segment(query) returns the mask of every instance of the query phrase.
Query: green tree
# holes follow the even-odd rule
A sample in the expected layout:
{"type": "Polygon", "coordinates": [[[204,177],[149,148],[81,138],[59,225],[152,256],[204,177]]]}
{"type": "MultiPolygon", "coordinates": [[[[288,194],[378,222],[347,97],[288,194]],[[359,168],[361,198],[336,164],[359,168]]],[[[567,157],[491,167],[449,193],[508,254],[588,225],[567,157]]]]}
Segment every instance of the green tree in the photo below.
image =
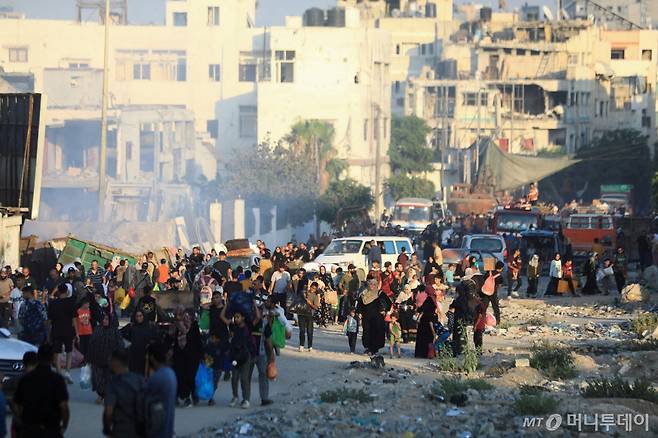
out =
{"type": "Polygon", "coordinates": [[[431,162],[433,155],[432,149],[427,146],[427,136],[430,132],[430,128],[424,120],[415,116],[406,116],[404,117],[397,117],[393,119],[391,131],[391,138],[389,150],[389,155],[391,166],[393,171],[407,173],[422,172],[431,170],[431,162]]]}
{"type": "Polygon", "coordinates": [[[318,218],[335,226],[335,219],[340,208],[363,207],[369,210],[374,204],[374,198],[370,189],[362,185],[351,179],[346,179],[338,181],[332,181],[327,192],[318,199],[318,218]]]}
{"type": "Polygon", "coordinates": [[[298,156],[305,156],[306,165],[315,170],[319,167],[319,175],[318,188],[320,196],[328,190],[331,179],[331,175],[327,169],[328,163],[336,156],[336,151],[333,146],[333,141],[335,133],[333,126],[329,123],[316,120],[306,120],[298,122],[292,126],[290,134],[285,137],[285,141],[289,144],[292,151],[298,156]]]}
{"type": "Polygon", "coordinates": [[[393,199],[397,200],[404,197],[414,197],[427,198],[431,199],[435,195],[436,190],[433,182],[422,177],[402,175],[393,175],[386,181],[386,187],[393,199]]]}

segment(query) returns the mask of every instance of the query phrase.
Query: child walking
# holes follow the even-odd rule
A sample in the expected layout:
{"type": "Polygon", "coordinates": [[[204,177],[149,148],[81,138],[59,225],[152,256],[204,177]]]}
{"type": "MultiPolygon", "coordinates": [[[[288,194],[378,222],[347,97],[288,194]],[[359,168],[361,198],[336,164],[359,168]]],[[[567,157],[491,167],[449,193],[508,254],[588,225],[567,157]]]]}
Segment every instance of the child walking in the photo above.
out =
{"type": "Polygon", "coordinates": [[[214,395],[218,388],[219,382],[221,375],[224,370],[224,365],[227,348],[221,343],[220,334],[212,330],[204,348],[205,363],[213,370],[213,388],[214,390],[213,395],[208,402],[209,407],[215,405],[214,395]]]}
{"type": "Polygon", "coordinates": [[[398,320],[398,312],[393,312],[390,316],[389,330],[390,336],[389,341],[390,357],[393,358],[394,347],[397,347],[397,357],[400,358],[401,356],[401,326],[398,320]]]}
{"type": "Polygon", "coordinates": [[[355,353],[357,339],[359,327],[359,321],[354,308],[351,308],[347,317],[345,321],[343,331],[347,335],[350,351],[351,354],[355,353]]]}
{"type": "Polygon", "coordinates": [[[480,301],[476,308],[476,320],[474,326],[474,333],[473,337],[474,343],[476,350],[480,353],[482,352],[483,340],[483,336],[486,326],[486,314],[487,306],[480,301]]]}

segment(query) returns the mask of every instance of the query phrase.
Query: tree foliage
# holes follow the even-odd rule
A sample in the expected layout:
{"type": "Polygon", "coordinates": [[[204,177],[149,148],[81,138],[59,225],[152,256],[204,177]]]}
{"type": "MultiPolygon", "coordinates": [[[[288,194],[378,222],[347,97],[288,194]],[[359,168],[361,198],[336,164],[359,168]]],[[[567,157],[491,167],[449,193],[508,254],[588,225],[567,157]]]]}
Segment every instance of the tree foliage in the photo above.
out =
{"type": "Polygon", "coordinates": [[[318,217],[322,220],[336,226],[335,221],[339,208],[365,207],[368,211],[374,204],[374,198],[370,189],[362,185],[351,179],[346,179],[338,181],[332,181],[327,192],[318,200],[318,217]]]}
{"type": "Polygon", "coordinates": [[[406,116],[404,117],[397,117],[393,119],[391,131],[391,138],[389,150],[389,155],[391,166],[393,171],[398,171],[407,173],[422,172],[431,170],[431,161],[433,156],[432,149],[427,146],[427,136],[431,130],[424,120],[416,116],[406,116]]]}
{"type": "Polygon", "coordinates": [[[586,201],[590,201],[600,195],[600,184],[632,184],[634,188],[634,196],[638,208],[647,209],[651,191],[651,180],[655,169],[651,159],[647,136],[636,130],[628,129],[621,129],[607,132],[600,138],[578,151],[576,157],[582,161],[545,180],[555,187],[563,198],[555,201],[567,202],[575,198],[581,198],[586,201]]]}
{"type": "Polygon", "coordinates": [[[394,200],[397,200],[404,197],[417,197],[430,199],[434,197],[436,190],[433,182],[419,176],[393,175],[386,180],[386,187],[394,200]]]}
{"type": "Polygon", "coordinates": [[[296,156],[306,156],[305,160],[308,166],[315,170],[319,167],[319,178],[318,185],[320,196],[328,190],[331,179],[331,175],[327,168],[329,162],[336,156],[336,151],[333,146],[333,142],[335,133],[333,126],[329,123],[317,120],[306,120],[298,122],[292,126],[291,131],[284,139],[296,156]]]}

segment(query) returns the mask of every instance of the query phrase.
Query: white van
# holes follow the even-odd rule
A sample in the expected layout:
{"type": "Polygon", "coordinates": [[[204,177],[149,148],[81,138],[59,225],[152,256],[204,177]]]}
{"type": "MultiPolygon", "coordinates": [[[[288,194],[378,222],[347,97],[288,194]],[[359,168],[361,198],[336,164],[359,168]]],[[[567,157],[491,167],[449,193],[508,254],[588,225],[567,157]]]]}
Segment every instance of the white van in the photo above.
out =
{"type": "Polygon", "coordinates": [[[304,267],[307,271],[318,271],[320,265],[325,265],[328,271],[331,264],[342,268],[345,272],[349,264],[353,264],[358,268],[363,269],[366,273],[368,272],[367,253],[366,243],[370,242],[374,239],[382,248],[382,269],[384,263],[388,261],[395,264],[399,255],[404,247],[409,257],[414,251],[410,238],[395,236],[358,236],[354,237],[337,238],[332,240],[323,253],[318,256],[314,261],[305,264],[304,267]]]}

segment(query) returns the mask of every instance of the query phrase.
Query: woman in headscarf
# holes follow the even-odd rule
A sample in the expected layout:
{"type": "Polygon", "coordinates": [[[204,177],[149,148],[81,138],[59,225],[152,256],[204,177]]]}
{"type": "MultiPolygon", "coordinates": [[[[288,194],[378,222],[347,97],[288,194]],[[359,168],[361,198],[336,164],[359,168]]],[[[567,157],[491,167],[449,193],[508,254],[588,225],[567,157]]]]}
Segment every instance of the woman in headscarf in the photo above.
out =
{"type": "Polygon", "coordinates": [[[407,284],[402,292],[398,296],[395,301],[402,333],[402,338],[403,342],[408,342],[410,338],[410,333],[415,330],[415,322],[413,318],[416,308],[413,297],[413,290],[411,284],[407,284]]]}
{"type": "Polygon", "coordinates": [[[362,336],[362,341],[366,354],[373,356],[385,345],[385,334],[386,330],[384,318],[385,314],[390,306],[387,295],[379,290],[377,280],[373,278],[369,278],[367,282],[367,288],[360,296],[357,303],[359,312],[362,316],[362,325],[363,329],[362,336]]]}
{"type": "Polygon", "coordinates": [[[598,256],[596,252],[592,252],[589,259],[584,264],[583,274],[586,278],[585,284],[582,290],[582,293],[588,295],[596,294],[600,293],[598,286],[596,277],[597,267],[597,262],[598,256]]]}
{"type": "Polygon", "coordinates": [[[562,264],[560,254],[556,253],[553,259],[550,264],[549,274],[550,278],[545,292],[545,296],[556,295],[559,281],[562,277],[562,264]]]}
{"type": "Polygon", "coordinates": [[[186,407],[199,402],[194,393],[195,385],[195,378],[202,354],[202,343],[201,336],[198,324],[190,315],[183,306],[179,306],[176,310],[176,318],[174,326],[173,349],[173,368],[177,377],[178,389],[178,396],[182,405],[186,407]]]}
{"type": "Polygon", "coordinates": [[[106,386],[112,375],[110,368],[110,361],[112,353],[122,347],[122,342],[118,330],[112,322],[109,313],[103,313],[100,325],[94,331],[89,342],[88,351],[88,361],[92,368],[92,388],[98,395],[96,402],[100,404],[105,396],[106,386]]]}
{"type": "Polygon", "coordinates": [[[533,297],[537,294],[537,290],[538,282],[541,272],[539,261],[539,256],[535,253],[530,260],[528,264],[527,271],[528,286],[526,292],[528,297],[533,297]]]}
{"type": "Polygon", "coordinates": [[[129,353],[129,367],[130,371],[140,375],[145,376],[146,372],[146,354],[149,344],[156,340],[157,334],[156,327],[152,322],[145,320],[144,313],[140,310],[136,310],[133,314],[131,323],[122,328],[120,332],[124,339],[130,342],[129,353]]]}
{"type": "Polygon", "coordinates": [[[337,318],[338,308],[338,301],[333,282],[333,279],[331,273],[327,272],[325,266],[321,265],[319,269],[319,280],[325,284],[323,296],[324,303],[323,304],[326,314],[326,321],[335,322],[337,318]]]}
{"type": "Polygon", "coordinates": [[[427,296],[418,309],[419,314],[416,341],[415,350],[415,357],[422,358],[429,358],[430,345],[432,350],[434,349],[433,345],[435,340],[435,335],[434,324],[438,322],[437,307],[437,302],[436,298],[437,294],[436,290],[433,285],[428,285],[425,290],[427,296]]]}

